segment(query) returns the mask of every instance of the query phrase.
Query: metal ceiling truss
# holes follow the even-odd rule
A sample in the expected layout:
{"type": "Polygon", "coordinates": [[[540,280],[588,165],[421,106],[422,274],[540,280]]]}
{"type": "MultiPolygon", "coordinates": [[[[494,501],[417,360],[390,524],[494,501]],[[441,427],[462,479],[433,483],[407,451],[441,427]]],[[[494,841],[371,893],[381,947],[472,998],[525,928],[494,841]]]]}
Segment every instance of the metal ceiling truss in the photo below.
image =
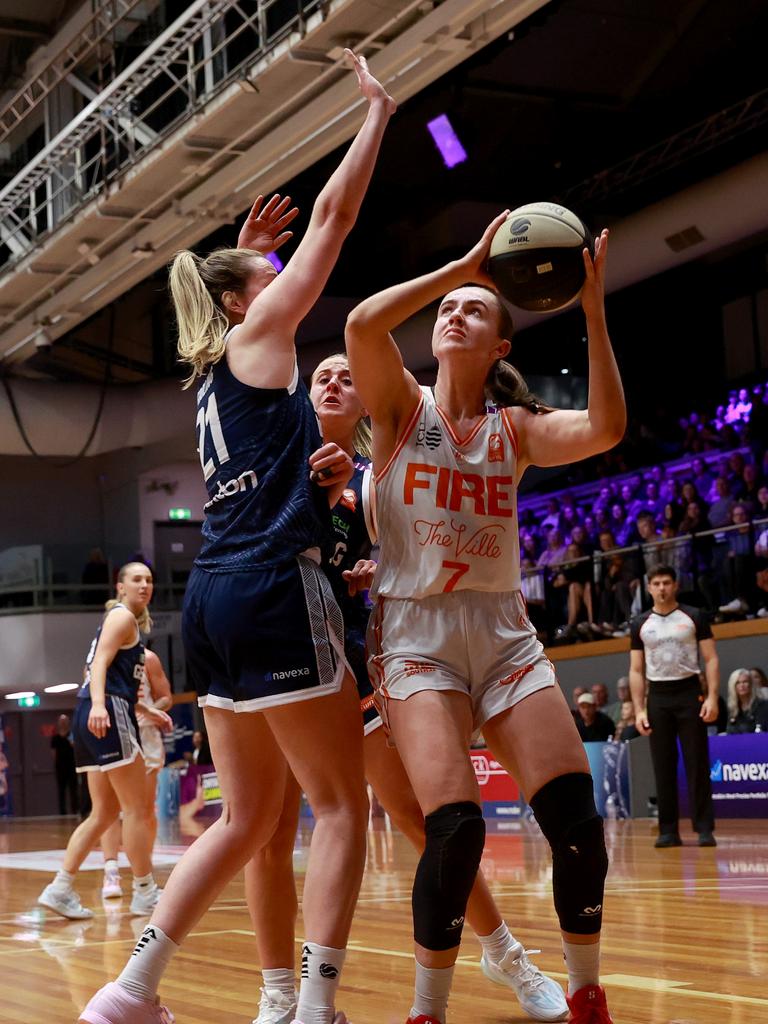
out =
{"type": "Polygon", "coordinates": [[[372,69],[401,102],[546,4],[549,0],[329,0],[295,1],[294,13],[287,22],[282,0],[197,0],[0,191],[1,236],[9,250],[5,271],[0,276],[0,358],[27,358],[41,329],[50,340],[59,337],[160,266],[180,247],[190,246],[247,207],[254,193],[274,190],[351,137],[359,125],[365,103],[342,59],[343,46],[353,44],[369,55],[372,69]]]}

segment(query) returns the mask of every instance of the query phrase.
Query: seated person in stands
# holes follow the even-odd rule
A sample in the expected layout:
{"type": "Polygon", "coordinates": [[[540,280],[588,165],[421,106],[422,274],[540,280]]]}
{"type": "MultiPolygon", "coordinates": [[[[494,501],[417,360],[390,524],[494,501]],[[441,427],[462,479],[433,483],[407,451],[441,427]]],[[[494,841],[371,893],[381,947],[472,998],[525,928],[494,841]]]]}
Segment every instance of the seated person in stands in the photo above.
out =
{"type": "MultiPolygon", "coordinates": [[[[606,704],[602,709],[617,725],[621,718],[624,703],[631,700],[631,695],[628,676],[622,676],[617,680],[616,687],[617,698],[614,702],[606,704]]],[[[592,691],[594,694],[594,686],[592,691]]]]}
{"type": "Polygon", "coordinates": [[[768,711],[768,705],[757,696],[749,669],[735,669],[728,678],[728,715],[727,734],[749,733],[754,732],[759,724],[761,730],[765,727],[766,715],[768,711]]]}
{"type": "Polygon", "coordinates": [[[726,538],[726,550],[723,565],[723,592],[727,602],[719,606],[720,613],[731,615],[745,615],[750,609],[754,592],[756,566],[752,549],[748,511],[744,504],[738,503],[733,506],[730,524],[739,528],[728,531],[726,538]]]}
{"type": "Polygon", "coordinates": [[[593,625],[593,632],[603,636],[612,636],[614,633],[628,628],[632,598],[632,590],[635,573],[632,556],[628,558],[626,553],[613,552],[617,546],[610,530],[602,530],[599,537],[600,550],[603,554],[600,560],[598,581],[599,599],[597,619],[597,625],[593,625]]]}
{"type": "Polygon", "coordinates": [[[761,700],[768,701],[768,678],[763,670],[759,667],[753,667],[749,669],[750,674],[756,694],[761,700]]]}
{"type": "Polygon", "coordinates": [[[635,718],[634,705],[631,698],[622,702],[620,719],[616,726],[616,730],[613,737],[615,742],[626,742],[641,735],[635,725],[635,718]]]}
{"type": "Polygon", "coordinates": [[[566,592],[567,623],[556,630],[554,640],[564,640],[574,638],[580,634],[588,636],[594,621],[592,595],[592,561],[579,544],[572,543],[568,545],[566,553],[568,561],[563,563],[553,577],[551,583],[555,591],[566,592]],[[583,610],[586,615],[586,622],[579,622],[583,610]]]}
{"type": "Polygon", "coordinates": [[[195,730],[192,738],[193,750],[184,754],[184,759],[191,763],[201,765],[213,765],[212,757],[207,735],[204,730],[195,730]]]}
{"type": "Polygon", "coordinates": [[[598,710],[594,695],[589,692],[584,692],[578,697],[577,702],[579,717],[575,722],[583,742],[606,741],[613,737],[616,727],[611,718],[598,710]]]}

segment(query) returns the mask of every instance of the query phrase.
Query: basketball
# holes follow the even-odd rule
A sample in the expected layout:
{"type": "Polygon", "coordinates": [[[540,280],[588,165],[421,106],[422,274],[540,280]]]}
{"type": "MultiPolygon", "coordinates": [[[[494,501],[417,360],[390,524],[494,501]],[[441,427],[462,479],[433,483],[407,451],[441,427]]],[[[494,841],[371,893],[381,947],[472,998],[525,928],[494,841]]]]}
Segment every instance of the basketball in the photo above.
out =
{"type": "Polygon", "coordinates": [[[594,240],[589,230],[579,217],[564,207],[550,203],[542,202],[525,205],[512,211],[493,237],[488,260],[488,271],[500,293],[512,304],[527,311],[546,313],[562,309],[578,298],[585,279],[582,251],[585,245],[594,256],[594,240]]]}

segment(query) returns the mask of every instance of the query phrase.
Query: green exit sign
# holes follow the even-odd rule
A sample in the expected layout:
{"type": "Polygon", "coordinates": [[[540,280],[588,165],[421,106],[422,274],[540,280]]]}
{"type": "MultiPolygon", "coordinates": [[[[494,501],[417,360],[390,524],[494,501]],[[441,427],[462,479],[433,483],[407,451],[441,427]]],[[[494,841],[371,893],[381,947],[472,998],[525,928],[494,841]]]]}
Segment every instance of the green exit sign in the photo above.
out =
{"type": "Polygon", "coordinates": [[[171,520],[191,520],[191,509],[187,508],[169,508],[168,518],[171,520]]]}
{"type": "Polygon", "coordinates": [[[34,695],[21,698],[18,699],[18,706],[24,708],[32,708],[40,705],[40,699],[39,695],[34,695]]]}

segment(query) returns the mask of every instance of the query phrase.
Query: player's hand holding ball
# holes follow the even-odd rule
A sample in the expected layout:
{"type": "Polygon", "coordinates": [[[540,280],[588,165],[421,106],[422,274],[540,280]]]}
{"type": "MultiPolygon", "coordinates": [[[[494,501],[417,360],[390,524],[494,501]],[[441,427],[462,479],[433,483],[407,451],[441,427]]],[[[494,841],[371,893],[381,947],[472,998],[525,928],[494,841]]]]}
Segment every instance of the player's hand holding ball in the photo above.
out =
{"type": "Polygon", "coordinates": [[[335,443],[327,443],[317,450],[309,457],[310,473],[310,479],[323,487],[330,487],[335,485],[348,483],[354,473],[354,467],[351,456],[335,443]]]}

